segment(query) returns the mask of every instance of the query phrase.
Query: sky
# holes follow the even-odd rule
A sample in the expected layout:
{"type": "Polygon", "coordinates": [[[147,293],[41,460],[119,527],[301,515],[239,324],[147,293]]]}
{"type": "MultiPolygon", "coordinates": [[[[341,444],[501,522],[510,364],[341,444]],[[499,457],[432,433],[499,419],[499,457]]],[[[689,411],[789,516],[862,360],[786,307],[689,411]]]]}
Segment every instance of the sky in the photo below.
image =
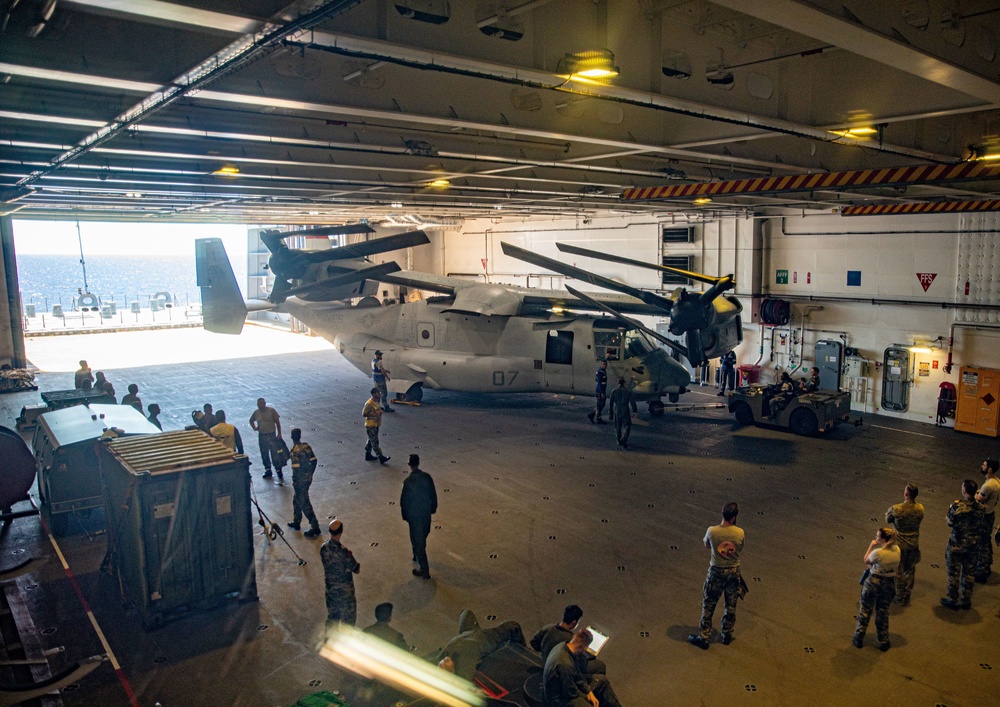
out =
{"type": "MultiPolygon", "coordinates": [[[[81,221],[79,225],[85,255],[110,255],[119,254],[142,255],[193,255],[195,238],[221,237],[230,256],[242,257],[246,253],[247,225],[117,223],[91,222],[81,221]]],[[[80,255],[76,222],[13,220],[13,227],[16,253],[35,254],[80,255]]]]}

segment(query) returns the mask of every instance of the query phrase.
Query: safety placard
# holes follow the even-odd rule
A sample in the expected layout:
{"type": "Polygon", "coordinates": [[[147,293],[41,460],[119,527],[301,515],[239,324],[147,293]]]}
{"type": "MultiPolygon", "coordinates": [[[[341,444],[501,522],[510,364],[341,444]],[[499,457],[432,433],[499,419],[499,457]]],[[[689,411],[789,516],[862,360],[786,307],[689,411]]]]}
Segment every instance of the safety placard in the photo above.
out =
{"type": "Polygon", "coordinates": [[[938,273],[915,273],[922,287],[925,293],[934,281],[938,273]]]}
{"type": "Polygon", "coordinates": [[[775,284],[788,284],[788,269],[781,269],[776,271],[775,284]]]}

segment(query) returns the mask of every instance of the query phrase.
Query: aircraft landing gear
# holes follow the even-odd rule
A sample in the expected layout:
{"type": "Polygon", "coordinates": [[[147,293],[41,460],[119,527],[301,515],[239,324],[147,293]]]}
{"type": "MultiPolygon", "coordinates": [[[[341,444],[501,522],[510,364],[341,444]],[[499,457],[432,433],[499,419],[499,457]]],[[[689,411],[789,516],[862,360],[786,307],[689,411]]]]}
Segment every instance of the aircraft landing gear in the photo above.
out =
{"type": "Polygon", "coordinates": [[[662,401],[654,400],[656,401],[649,401],[648,406],[649,414],[654,417],[664,415],[665,406],[662,401]]]}

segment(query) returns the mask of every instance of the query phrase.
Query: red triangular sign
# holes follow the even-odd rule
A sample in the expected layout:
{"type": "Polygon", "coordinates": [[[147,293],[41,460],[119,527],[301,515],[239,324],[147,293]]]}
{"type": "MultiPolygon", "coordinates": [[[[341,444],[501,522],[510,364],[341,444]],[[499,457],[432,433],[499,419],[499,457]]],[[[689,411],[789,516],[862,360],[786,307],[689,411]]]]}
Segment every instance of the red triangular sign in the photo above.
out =
{"type": "Polygon", "coordinates": [[[925,293],[934,281],[938,273],[916,273],[919,281],[925,293]]]}

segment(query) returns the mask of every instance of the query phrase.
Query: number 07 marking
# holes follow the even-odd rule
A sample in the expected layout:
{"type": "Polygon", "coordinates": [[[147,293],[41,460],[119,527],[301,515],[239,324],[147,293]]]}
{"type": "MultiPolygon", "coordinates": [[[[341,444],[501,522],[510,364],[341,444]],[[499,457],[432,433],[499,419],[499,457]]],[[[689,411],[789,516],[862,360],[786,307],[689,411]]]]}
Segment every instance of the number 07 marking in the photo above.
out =
{"type": "Polygon", "coordinates": [[[518,371],[506,371],[506,375],[504,371],[493,371],[493,384],[496,386],[508,386],[512,385],[518,375],[518,371]]]}

